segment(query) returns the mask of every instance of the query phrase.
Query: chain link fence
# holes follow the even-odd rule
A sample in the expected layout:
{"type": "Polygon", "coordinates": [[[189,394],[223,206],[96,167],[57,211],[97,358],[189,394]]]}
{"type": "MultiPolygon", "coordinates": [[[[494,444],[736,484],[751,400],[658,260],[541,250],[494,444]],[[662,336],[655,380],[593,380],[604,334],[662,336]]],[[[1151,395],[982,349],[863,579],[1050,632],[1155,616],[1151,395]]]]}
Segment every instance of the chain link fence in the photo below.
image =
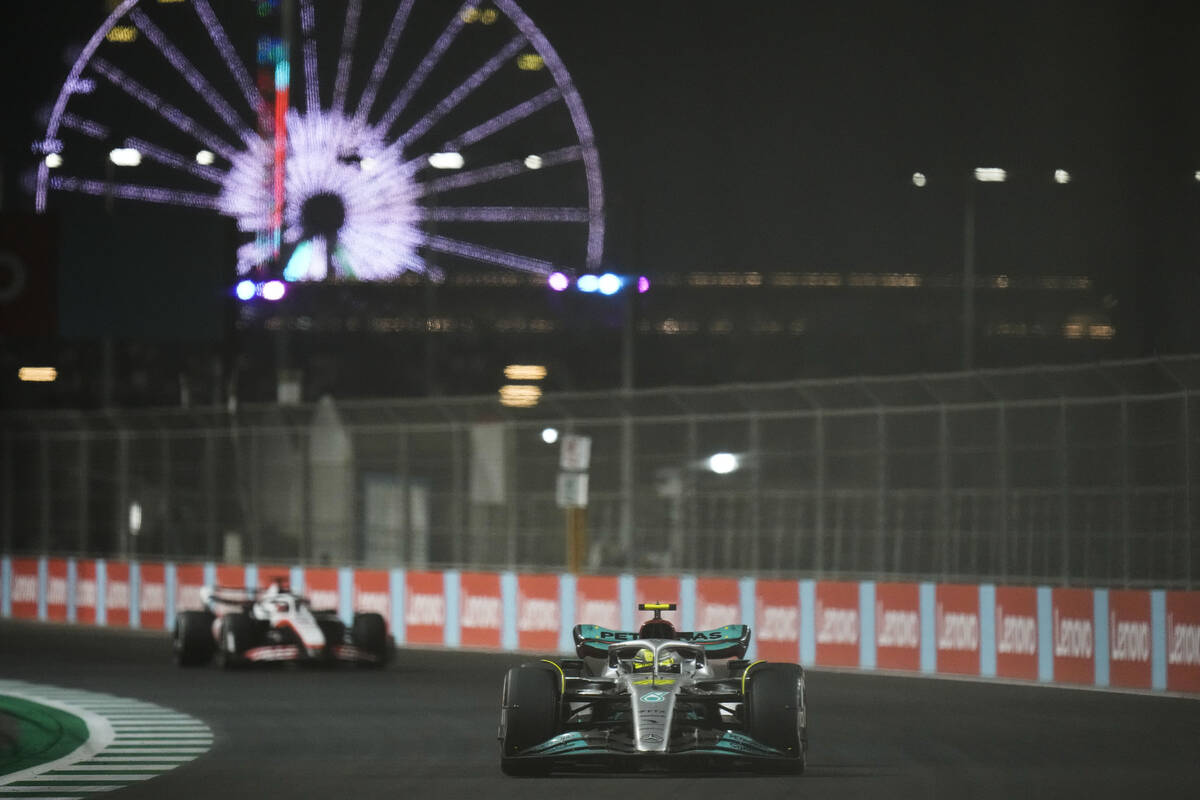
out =
{"type": "Polygon", "coordinates": [[[545,396],[533,409],[505,408],[493,397],[253,407],[81,413],[10,411],[1,417],[0,531],[5,552],[431,567],[561,569],[566,562],[565,512],[555,504],[559,448],[542,440],[544,428],[592,437],[587,569],[710,572],[1131,586],[1200,586],[1200,548],[1196,539],[1200,356],[1068,367],[545,396]],[[707,460],[718,451],[736,455],[738,470],[716,475],[707,460]]]}

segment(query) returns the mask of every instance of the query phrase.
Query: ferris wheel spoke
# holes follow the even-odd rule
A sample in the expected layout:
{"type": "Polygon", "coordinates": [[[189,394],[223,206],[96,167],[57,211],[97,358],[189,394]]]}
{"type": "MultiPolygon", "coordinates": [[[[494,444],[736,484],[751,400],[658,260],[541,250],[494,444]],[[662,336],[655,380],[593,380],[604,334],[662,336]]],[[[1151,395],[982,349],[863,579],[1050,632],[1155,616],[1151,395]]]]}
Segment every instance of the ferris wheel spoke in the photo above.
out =
{"type": "Polygon", "coordinates": [[[389,27],[382,50],[376,60],[366,87],[359,101],[355,116],[356,122],[364,123],[373,105],[380,86],[390,64],[415,0],[404,0],[398,8],[389,27]]]}
{"type": "Polygon", "coordinates": [[[428,77],[465,24],[464,18],[468,9],[472,8],[475,0],[466,0],[430,50],[416,68],[397,97],[392,101],[378,126],[385,131],[390,130],[398,117],[428,77]]]}
{"type": "Polygon", "coordinates": [[[207,0],[193,0],[193,6],[214,45],[220,53],[230,74],[238,85],[250,109],[261,118],[266,112],[266,102],[256,87],[247,68],[237,54],[224,29],[220,24],[207,0]]]}
{"type": "Polygon", "coordinates": [[[352,54],[356,39],[361,11],[362,0],[350,0],[347,9],[335,83],[333,103],[333,110],[339,114],[343,112],[349,83],[351,65],[353,58],[352,54]]]}
{"type": "Polygon", "coordinates": [[[561,93],[555,86],[526,101],[503,112],[445,143],[442,149],[446,151],[455,151],[480,141],[535,113],[561,98],[561,93]]]}
{"type": "Polygon", "coordinates": [[[71,112],[64,112],[60,119],[62,126],[79,132],[94,139],[105,140],[110,136],[110,129],[99,122],[81,117],[71,112]]]}
{"type": "Polygon", "coordinates": [[[301,0],[301,22],[303,38],[302,52],[305,80],[305,87],[306,113],[315,113],[320,107],[320,96],[317,53],[315,41],[313,37],[315,30],[315,11],[312,0],[301,0]]]}
{"type": "Polygon", "coordinates": [[[194,158],[190,158],[136,137],[128,137],[125,141],[126,146],[137,150],[143,155],[157,162],[179,170],[188,172],[214,184],[221,184],[226,174],[217,168],[204,166],[196,162],[194,158]]]}
{"type": "Polygon", "coordinates": [[[49,182],[50,188],[58,191],[73,192],[97,196],[118,198],[204,209],[215,209],[217,198],[213,195],[181,191],[164,187],[160,187],[76,178],[69,176],[52,176],[49,182]]]}
{"type": "Polygon", "coordinates": [[[134,9],[129,15],[137,28],[142,31],[165,58],[187,82],[200,97],[243,141],[251,138],[253,134],[223,97],[214,90],[212,86],[186,57],[149,18],[141,9],[134,9]]]}
{"type": "Polygon", "coordinates": [[[544,260],[437,235],[423,237],[422,243],[433,250],[466,258],[531,273],[548,275],[558,268],[552,263],[544,260]]]}
{"type": "MultiPolygon", "coordinates": [[[[436,195],[448,191],[514,176],[529,171],[522,158],[509,161],[426,182],[417,187],[416,192],[418,196],[436,195]]],[[[543,168],[556,166],[581,160],[584,156],[582,148],[576,144],[546,153],[540,155],[543,168]]]]}
{"type": "Polygon", "coordinates": [[[502,65],[526,45],[526,41],[523,35],[518,35],[441,101],[417,123],[398,138],[403,149],[424,135],[428,130],[462,102],[499,70],[502,65]]]}
{"type": "Polygon", "coordinates": [[[161,97],[138,82],[122,70],[104,59],[97,57],[91,61],[92,67],[108,81],[156,113],[168,123],[186,133],[228,159],[232,159],[237,150],[212,132],[197,123],[177,108],[167,103],[161,97]]]}
{"type": "Polygon", "coordinates": [[[419,212],[422,219],[440,222],[552,222],[586,223],[590,221],[589,209],[579,207],[482,206],[470,206],[448,207],[423,207],[419,212]]]}

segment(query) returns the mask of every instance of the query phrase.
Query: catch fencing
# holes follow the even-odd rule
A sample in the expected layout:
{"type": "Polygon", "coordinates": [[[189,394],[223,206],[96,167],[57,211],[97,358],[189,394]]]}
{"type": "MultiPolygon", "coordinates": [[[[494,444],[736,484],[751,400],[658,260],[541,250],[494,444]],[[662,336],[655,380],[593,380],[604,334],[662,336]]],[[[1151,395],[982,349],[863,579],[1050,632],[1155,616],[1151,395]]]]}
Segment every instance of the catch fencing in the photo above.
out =
{"type": "Polygon", "coordinates": [[[137,559],[196,559],[427,568],[558,570],[565,564],[565,513],[555,504],[560,445],[544,442],[544,430],[591,437],[585,571],[677,572],[951,581],[1033,585],[1192,588],[1200,582],[1196,524],[1200,356],[1076,366],[692,388],[545,394],[534,409],[505,408],[496,397],[483,397],[130,411],[6,413],[0,417],[0,534],[6,554],[65,554],[137,559]],[[719,475],[709,468],[715,453],[735,455],[737,470],[719,475]]]}

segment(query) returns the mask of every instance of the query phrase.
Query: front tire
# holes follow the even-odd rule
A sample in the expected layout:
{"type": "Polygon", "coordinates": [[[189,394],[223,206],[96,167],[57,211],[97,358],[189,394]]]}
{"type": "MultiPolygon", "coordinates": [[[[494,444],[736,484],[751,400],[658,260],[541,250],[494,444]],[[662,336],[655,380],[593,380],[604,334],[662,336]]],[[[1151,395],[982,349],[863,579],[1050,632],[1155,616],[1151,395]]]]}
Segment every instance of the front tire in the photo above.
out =
{"type": "Polygon", "coordinates": [[[807,723],[804,672],[800,665],[767,663],[754,668],[750,674],[745,701],[746,730],[751,738],[784,752],[791,760],[783,762],[789,771],[799,774],[805,771],[807,754],[807,723]]]}
{"type": "Polygon", "coordinates": [[[255,645],[255,623],[246,613],[234,613],[221,616],[216,652],[218,665],[224,669],[233,669],[241,667],[248,663],[244,657],[244,653],[255,645]]]}
{"type": "Polygon", "coordinates": [[[546,764],[539,760],[526,760],[515,756],[521,751],[551,738],[558,732],[558,694],[557,673],[531,666],[511,668],[506,675],[503,686],[500,729],[501,749],[501,769],[504,774],[512,776],[531,776],[544,775],[548,770],[546,764]]]}
{"type": "Polygon", "coordinates": [[[180,667],[193,667],[205,665],[211,660],[216,648],[212,632],[214,617],[211,612],[191,610],[178,613],[173,634],[173,646],[175,661],[180,667]]]}
{"type": "Polygon", "coordinates": [[[377,660],[373,662],[363,662],[368,666],[379,668],[385,666],[390,655],[387,627],[383,616],[377,613],[358,613],[353,617],[351,632],[351,640],[356,647],[374,656],[377,660]]]}

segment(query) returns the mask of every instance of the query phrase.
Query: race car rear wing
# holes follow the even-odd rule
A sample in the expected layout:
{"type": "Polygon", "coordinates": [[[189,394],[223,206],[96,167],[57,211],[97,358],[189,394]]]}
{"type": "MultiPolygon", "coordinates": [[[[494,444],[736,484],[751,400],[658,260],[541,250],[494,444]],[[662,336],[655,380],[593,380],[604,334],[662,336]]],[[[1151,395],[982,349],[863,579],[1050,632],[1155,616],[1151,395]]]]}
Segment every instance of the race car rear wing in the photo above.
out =
{"type": "MultiPolygon", "coordinates": [[[[677,639],[702,645],[708,658],[742,658],[750,643],[751,629],[744,625],[729,625],[710,630],[678,633],[677,639]]],[[[641,639],[637,632],[611,630],[597,625],[579,624],[573,628],[573,637],[578,657],[607,657],[609,646],[641,639]]]]}

